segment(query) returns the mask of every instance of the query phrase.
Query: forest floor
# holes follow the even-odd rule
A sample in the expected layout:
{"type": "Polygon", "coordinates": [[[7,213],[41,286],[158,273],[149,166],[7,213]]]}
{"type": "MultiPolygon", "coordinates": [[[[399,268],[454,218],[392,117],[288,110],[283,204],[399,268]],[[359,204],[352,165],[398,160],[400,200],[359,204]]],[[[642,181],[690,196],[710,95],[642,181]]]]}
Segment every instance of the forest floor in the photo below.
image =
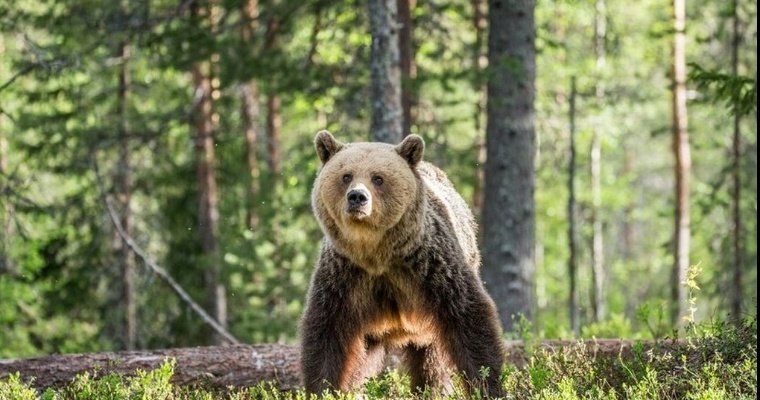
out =
{"type": "MultiPolygon", "coordinates": [[[[527,342],[520,347],[521,357],[516,359],[513,351],[510,362],[502,373],[502,381],[510,399],[755,399],[757,395],[757,320],[753,317],[737,327],[723,323],[693,327],[685,338],[652,342],[630,342],[624,347],[617,342],[618,351],[609,351],[615,342],[609,341],[602,346],[590,345],[591,342],[555,342],[554,346],[539,342],[527,342]]],[[[13,373],[0,379],[0,400],[57,399],[227,399],[232,400],[255,399],[307,399],[306,395],[297,389],[285,389],[273,380],[267,380],[251,387],[221,387],[204,383],[202,379],[187,383],[178,372],[176,359],[169,358],[156,368],[129,373],[113,372],[106,373],[88,372],[80,373],[66,383],[42,389],[28,375],[13,373]]],[[[324,399],[410,399],[419,397],[410,390],[407,377],[391,369],[381,377],[372,380],[354,394],[326,395],[324,399]]],[[[449,399],[460,399],[465,395],[458,385],[449,399]]]]}

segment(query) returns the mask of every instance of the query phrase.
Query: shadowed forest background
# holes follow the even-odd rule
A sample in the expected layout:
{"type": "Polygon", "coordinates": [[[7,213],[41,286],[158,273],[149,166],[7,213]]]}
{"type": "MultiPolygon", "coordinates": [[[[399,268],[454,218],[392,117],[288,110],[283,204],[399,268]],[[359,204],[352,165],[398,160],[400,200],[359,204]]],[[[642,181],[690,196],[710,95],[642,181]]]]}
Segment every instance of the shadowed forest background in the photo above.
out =
{"type": "MultiPolygon", "coordinates": [[[[383,135],[372,116],[383,110],[372,85],[378,85],[370,31],[373,5],[381,1],[211,0],[46,0],[0,0],[0,358],[57,353],[192,346],[222,341],[124,242],[113,226],[105,200],[110,198],[126,232],[230,333],[244,343],[295,342],[306,291],[322,235],[310,209],[310,191],[319,164],[311,141],[318,130],[329,129],[340,141],[397,140],[383,135]]],[[[426,159],[444,169],[474,211],[481,224],[484,280],[497,303],[508,335],[515,337],[531,330],[546,338],[601,337],[646,338],[666,336],[685,323],[756,315],[757,254],[756,3],[748,0],[687,2],[684,29],[675,29],[673,4],[663,1],[565,0],[530,2],[531,24],[501,24],[486,0],[396,0],[398,26],[396,80],[401,83],[397,135],[416,133],[426,138],[426,159]],[[684,40],[685,81],[677,79],[678,37],[684,40]],[[507,163],[529,172],[491,179],[507,163]],[[498,219],[503,212],[523,217],[513,225],[498,219]],[[522,57],[534,50],[535,68],[521,64],[522,57]],[[673,99],[684,98],[685,110],[678,109],[673,99]],[[526,38],[524,54],[514,38],[526,38]]]]}

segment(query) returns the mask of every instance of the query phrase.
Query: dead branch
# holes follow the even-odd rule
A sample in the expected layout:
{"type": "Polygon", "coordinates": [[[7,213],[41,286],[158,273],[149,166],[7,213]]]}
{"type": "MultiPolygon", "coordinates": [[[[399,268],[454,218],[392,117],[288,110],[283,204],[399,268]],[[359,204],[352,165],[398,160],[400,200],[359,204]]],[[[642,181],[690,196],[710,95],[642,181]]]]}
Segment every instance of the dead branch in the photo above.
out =
{"type": "Polygon", "coordinates": [[[96,162],[95,166],[97,183],[106,206],[110,218],[117,232],[124,242],[137,256],[141,258],[147,267],[169,285],[172,290],[199,316],[213,329],[229,343],[239,345],[241,342],[237,339],[215,320],[197,303],[190,296],[173,278],[165,269],[160,266],[142,249],[135,243],[134,239],[126,233],[114,208],[111,199],[106,193],[104,189],[98,167],[96,162]]]}

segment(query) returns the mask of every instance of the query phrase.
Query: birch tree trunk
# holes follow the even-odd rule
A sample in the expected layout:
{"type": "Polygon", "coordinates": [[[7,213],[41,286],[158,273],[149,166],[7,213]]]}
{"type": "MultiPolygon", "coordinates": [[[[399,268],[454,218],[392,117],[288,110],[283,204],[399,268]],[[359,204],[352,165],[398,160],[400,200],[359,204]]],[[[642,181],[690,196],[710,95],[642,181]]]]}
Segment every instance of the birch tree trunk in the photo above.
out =
{"type": "Polygon", "coordinates": [[[687,309],[687,291],[682,283],[686,280],[689,263],[690,235],[689,200],[689,189],[691,160],[687,124],[686,90],[685,35],[685,0],[673,0],[674,22],[672,81],[672,111],[673,123],[672,127],[673,149],[675,161],[675,224],[674,247],[674,262],[671,283],[671,313],[672,323],[677,326],[681,326],[681,317],[687,309]]]}
{"type": "MultiPolygon", "coordinates": [[[[604,319],[606,313],[605,288],[606,274],[604,256],[603,225],[601,217],[602,196],[601,179],[602,157],[602,122],[598,117],[594,127],[591,148],[591,183],[592,205],[591,209],[592,237],[592,301],[593,321],[598,322],[604,319]]],[[[597,77],[595,96],[600,109],[604,101],[605,91],[603,79],[603,73],[606,67],[606,52],[605,48],[606,34],[606,5],[604,0],[597,0],[595,4],[594,45],[596,60],[595,68],[597,77]]]]}
{"type": "Polygon", "coordinates": [[[535,148],[534,113],[535,79],[535,25],[534,16],[535,2],[531,0],[489,0],[489,21],[490,29],[488,42],[489,66],[487,117],[487,159],[485,167],[485,197],[483,217],[483,278],[497,305],[502,323],[507,332],[515,329],[513,318],[522,315],[529,319],[533,316],[535,216],[534,205],[535,174],[534,170],[535,148]]]}
{"type": "Polygon", "coordinates": [[[371,101],[372,115],[371,130],[373,140],[388,143],[399,143],[403,137],[403,113],[401,102],[400,56],[397,21],[397,0],[369,0],[369,18],[372,40],[370,57],[371,79],[371,101]]]}

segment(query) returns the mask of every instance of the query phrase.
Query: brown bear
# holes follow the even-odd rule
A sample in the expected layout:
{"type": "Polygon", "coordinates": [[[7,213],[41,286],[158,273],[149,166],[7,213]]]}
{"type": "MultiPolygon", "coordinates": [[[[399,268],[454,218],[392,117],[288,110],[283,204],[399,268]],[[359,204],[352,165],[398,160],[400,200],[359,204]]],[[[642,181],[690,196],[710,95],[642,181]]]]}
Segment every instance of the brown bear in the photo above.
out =
{"type": "Polygon", "coordinates": [[[479,276],[480,259],[473,216],[466,204],[442,171],[423,160],[424,142],[418,135],[411,135],[395,146],[383,143],[340,143],[328,131],[320,131],[315,138],[316,151],[322,164],[313,187],[312,207],[325,236],[317,266],[313,274],[301,326],[301,371],[306,391],[319,394],[326,389],[348,391],[381,371],[387,349],[400,348],[413,388],[420,390],[428,385],[435,394],[451,388],[451,373],[461,373],[471,394],[476,387],[484,395],[497,396],[502,394],[500,376],[504,355],[501,330],[494,303],[487,293],[479,276]]]}

